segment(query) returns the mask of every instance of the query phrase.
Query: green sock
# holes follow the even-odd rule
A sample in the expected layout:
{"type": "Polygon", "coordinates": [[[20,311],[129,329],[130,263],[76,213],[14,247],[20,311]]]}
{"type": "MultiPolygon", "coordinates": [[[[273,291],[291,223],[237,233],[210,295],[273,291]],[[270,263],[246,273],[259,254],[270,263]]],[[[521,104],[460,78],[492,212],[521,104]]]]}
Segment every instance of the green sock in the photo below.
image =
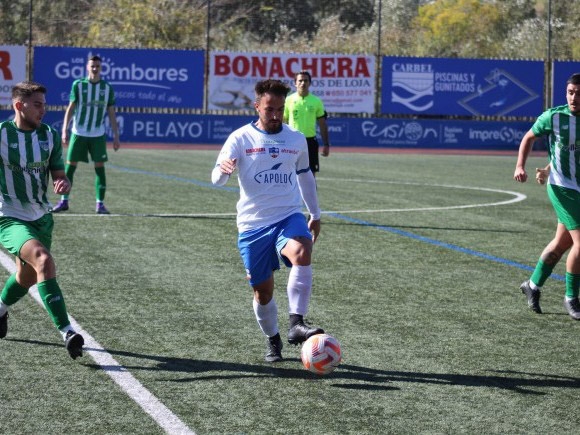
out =
{"type": "Polygon", "coordinates": [[[50,317],[55,325],[59,330],[69,325],[70,323],[67,312],[64,299],[60,288],[55,278],[52,278],[37,284],[39,294],[50,317]]]}
{"type": "MultiPolygon", "coordinates": [[[[65,170],[65,174],[69,180],[70,181],[71,189],[72,187],[73,181],[75,170],[76,172],[77,166],[75,165],[66,165],[65,170]]],[[[69,194],[61,195],[61,199],[68,200],[69,198],[69,194]]]]}
{"type": "Polygon", "coordinates": [[[542,287],[551,274],[553,270],[555,265],[549,265],[545,264],[542,260],[539,260],[530,279],[531,281],[539,287],[542,287]]]}
{"type": "Polygon", "coordinates": [[[106,182],[105,167],[96,167],[95,170],[96,175],[95,179],[95,183],[96,199],[99,202],[103,202],[105,197],[106,189],[106,182]]]}
{"type": "Polygon", "coordinates": [[[5,304],[9,306],[14,304],[24,296],[25,296],[28,290],[20,285],[16,280],[16,275],[12,274],[7,280],[0,296],[0,298],[5,304]]]}
{"type": "Polygon", "coordinates": [[[566,292],[565,296],[568,298],[578,298],[580,291],[580,274],[574,274],[566,272],[566,292]]]}

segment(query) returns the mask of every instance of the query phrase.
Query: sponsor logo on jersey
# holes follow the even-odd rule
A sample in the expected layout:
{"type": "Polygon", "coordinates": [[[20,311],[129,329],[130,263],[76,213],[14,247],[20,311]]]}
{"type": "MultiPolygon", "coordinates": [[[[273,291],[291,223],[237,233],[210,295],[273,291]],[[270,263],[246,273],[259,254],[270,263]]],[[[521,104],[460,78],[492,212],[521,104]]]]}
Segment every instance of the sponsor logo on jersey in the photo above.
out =
{"type": "Polygon", "coordinates": [[[9,147],[13,149],[17,149],[19,145],[18,143],[9,143],[9,147]]]}
{"type": "Polygon", "coordinates": [[[39,145],[42,150],[47,151],[49,150],[49,145],[48,141],[39,141],[39,145]]]}
{"type": "Polygon", "coordinates": [[[266,152],[264,147],[259,147],[261,148],[250,148],[245,150],[247,156],[248,155],[260,153],[266,152]]]}
{"type": "Polygon", "coordinates": [[[279,170],[282,164],[283,163],[278,163],[271,168],[257,173],[254,178],[255,181],[260,184],[293,184],[292,172],[288,173],[284,173],[279,170]]]}

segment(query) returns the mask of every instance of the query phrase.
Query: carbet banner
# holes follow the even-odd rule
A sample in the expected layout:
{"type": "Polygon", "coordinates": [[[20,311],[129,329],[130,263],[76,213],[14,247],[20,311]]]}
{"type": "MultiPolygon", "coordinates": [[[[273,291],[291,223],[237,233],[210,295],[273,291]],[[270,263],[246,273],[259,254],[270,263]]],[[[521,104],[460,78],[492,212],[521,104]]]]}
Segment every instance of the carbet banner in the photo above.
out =
{"type": "Polygon", "coordinates": [[[382,57],[382,113],[393,114],[447,115],[466,116],[535,116],[542,111],[543,97],[544,67],[542,61],[462,59],[394,57],[382,57]]]}
{"type": "Polygon", "coordinates": [[[33,79],[47,86],[49,104],[67,105],[73,80],[87,76],[86,64],[89,56],[98,55],[102,60],[102,78],[110,83],[115,88],[116,106],[123,107],[192,108],[203,108],[205,56],[202,50],[107,49],[101,48],[50,47],[34,47],[33,79]]]}

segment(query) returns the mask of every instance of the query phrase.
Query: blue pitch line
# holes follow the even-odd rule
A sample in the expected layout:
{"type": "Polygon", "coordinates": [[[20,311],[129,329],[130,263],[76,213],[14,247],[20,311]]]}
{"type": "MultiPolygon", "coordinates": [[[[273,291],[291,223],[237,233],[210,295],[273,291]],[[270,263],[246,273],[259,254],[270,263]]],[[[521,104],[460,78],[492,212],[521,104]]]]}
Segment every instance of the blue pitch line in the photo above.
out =
{"type": "Polygon", "coordinates": [[[161,173],[154,172],[130,168],[107,164],[107,167],[113,168],[120,171],[130,173],[134,173],[151,176],[173,181],[178,181],[196,185],[196,186],[216,189],[234,192],[238,192],[239,188],[235,187],[223,186],[216,186],[209,182],[203,182],[198,180],[173,176],[161,173]]]}
{"type": "MultiPolygon", "coordinates": [[[[432,245],[441,247],[462,253],[481,258],[520,269],[533,272],[534,267],[527,266],[504,258],[498,257],[458,246],[437,240],[415,234],[388,226],[377,225],[371,222],[365,221],[358,219],[335,213],[331,213],[328,215],[343,220],[348,221],[365,226],[373,227],[379,230],[420,241],[432,245]]],[[[561,281],[565,281],[565,277],[558,274],[553,274],[549,277],[561,281]]]]}

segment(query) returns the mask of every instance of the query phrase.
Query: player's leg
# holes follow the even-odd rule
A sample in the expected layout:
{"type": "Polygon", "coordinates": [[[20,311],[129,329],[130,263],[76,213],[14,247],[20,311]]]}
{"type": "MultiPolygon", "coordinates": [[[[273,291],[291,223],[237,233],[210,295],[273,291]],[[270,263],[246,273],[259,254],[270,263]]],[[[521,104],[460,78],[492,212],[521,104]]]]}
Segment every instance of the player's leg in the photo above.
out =
{"type": "Polygon", "coordinates": [[[267,351],[265,357],[266,362],[276,362],[282,360],[282,341],[279,334],[278,315],[278,310],[274,295],[274,284],[273,271],[279,270],[279,262],[270,229],[267,227],[240,233],[238,241],[239,252],[243,261],[249,283],[253,290],[252,304],[256,320],[261,330],[267,338],[267,351]]]}
{"type": "Polygon", "coordinates": [[[564,305],[569,315],[576,320],[580,320],[580,303],[578,299],[580,284],[580,193],[575,190],[548,184],[547,189],[548,196],[553,206],[558,218],[558,222],[567,229],[572,240],[572,245],[569,251],[566,263],[566,294],[564,298],[564,305]]]}
{"type": "MultiPolygon", "coordinates": [[[[72,188],[74,177],[79,161],[88,162],[88,142],[87,138],[77,135],[73,133],[70,138],[67,153],[67,161],[65,167],[65,174],[69,180],[72,188]]],[[[70,189],[69,193],[61,195],[61,199],[57,205],[52,210],[53,213],[57,213],[67,211],[69,207],[70,189]]]]}
{"type": "Polygon", "coordinates": [[[313,276],[311,258],[313,246],[312,237],[308,229],[305,217],[299,213],[288,217],[282,224],[283,231],[279,235],[277,242],[277,248],[281,257],[287,266],[291,267],[287,285],[287,291],[289,307],[289,322],[288,341],[292,344],[298,344],[303,342],[311,336],[316,334],[320,334],[324,332],[321,328],[309,326],[304,322],[304,318],[308,311],[312,290],[313,276]]]}
{"type": "Polygon", "coordinates": [[[571,317],[576,320],[580,320],[580,302],[578,298],[580,291],[580,229],[570,230],[570,234],[573,240],[573,244],[568,255],[566,263],[566,292],[564,302],[565,307],[571,317]]]}
{"type": "Polygon", "coordinates": [[[108,159],[106,144],[106,136],[105,135],[95,138],[90,138],[92,139],[89,145],[89,152],[94,163],[95,177],[95,183],[96,211],[97,214],[109,214],[109,212],[105,206],[104,201],[107,187],[106,180],[105,163],[108,159]]]}
{"type": "Polygon", "coordinates": [[[67,350],[73,359],[82,355],[82,347],[84,340],[82,336],[74,331],[71,325],[66,308],[64,297],[56,278],[56,266],[50,251],[52,236],[53,222],[52,215],[48,214],[42,218],[30,224],[38,237],[26,241],[20,248],[18,256],[22,261],[17,263],[16,280],[27,285],[36,282],[39,295],[53,323],[62,335],[67,350]]]}
{"type": "Polygon", "coordinates": [[[541,294],[541,289],[544,284],[551,274],[555,266],[560,260],[565,252],[569,250],[573,243],[569,232],[562,223],[558,223],[555,237],[552,240],[545,248],[542,253],[529,280],[524,281],[521,285],[520,288],[527,298],[528,306],[538,314],[542,313],[539,303],[541,294]]]}

